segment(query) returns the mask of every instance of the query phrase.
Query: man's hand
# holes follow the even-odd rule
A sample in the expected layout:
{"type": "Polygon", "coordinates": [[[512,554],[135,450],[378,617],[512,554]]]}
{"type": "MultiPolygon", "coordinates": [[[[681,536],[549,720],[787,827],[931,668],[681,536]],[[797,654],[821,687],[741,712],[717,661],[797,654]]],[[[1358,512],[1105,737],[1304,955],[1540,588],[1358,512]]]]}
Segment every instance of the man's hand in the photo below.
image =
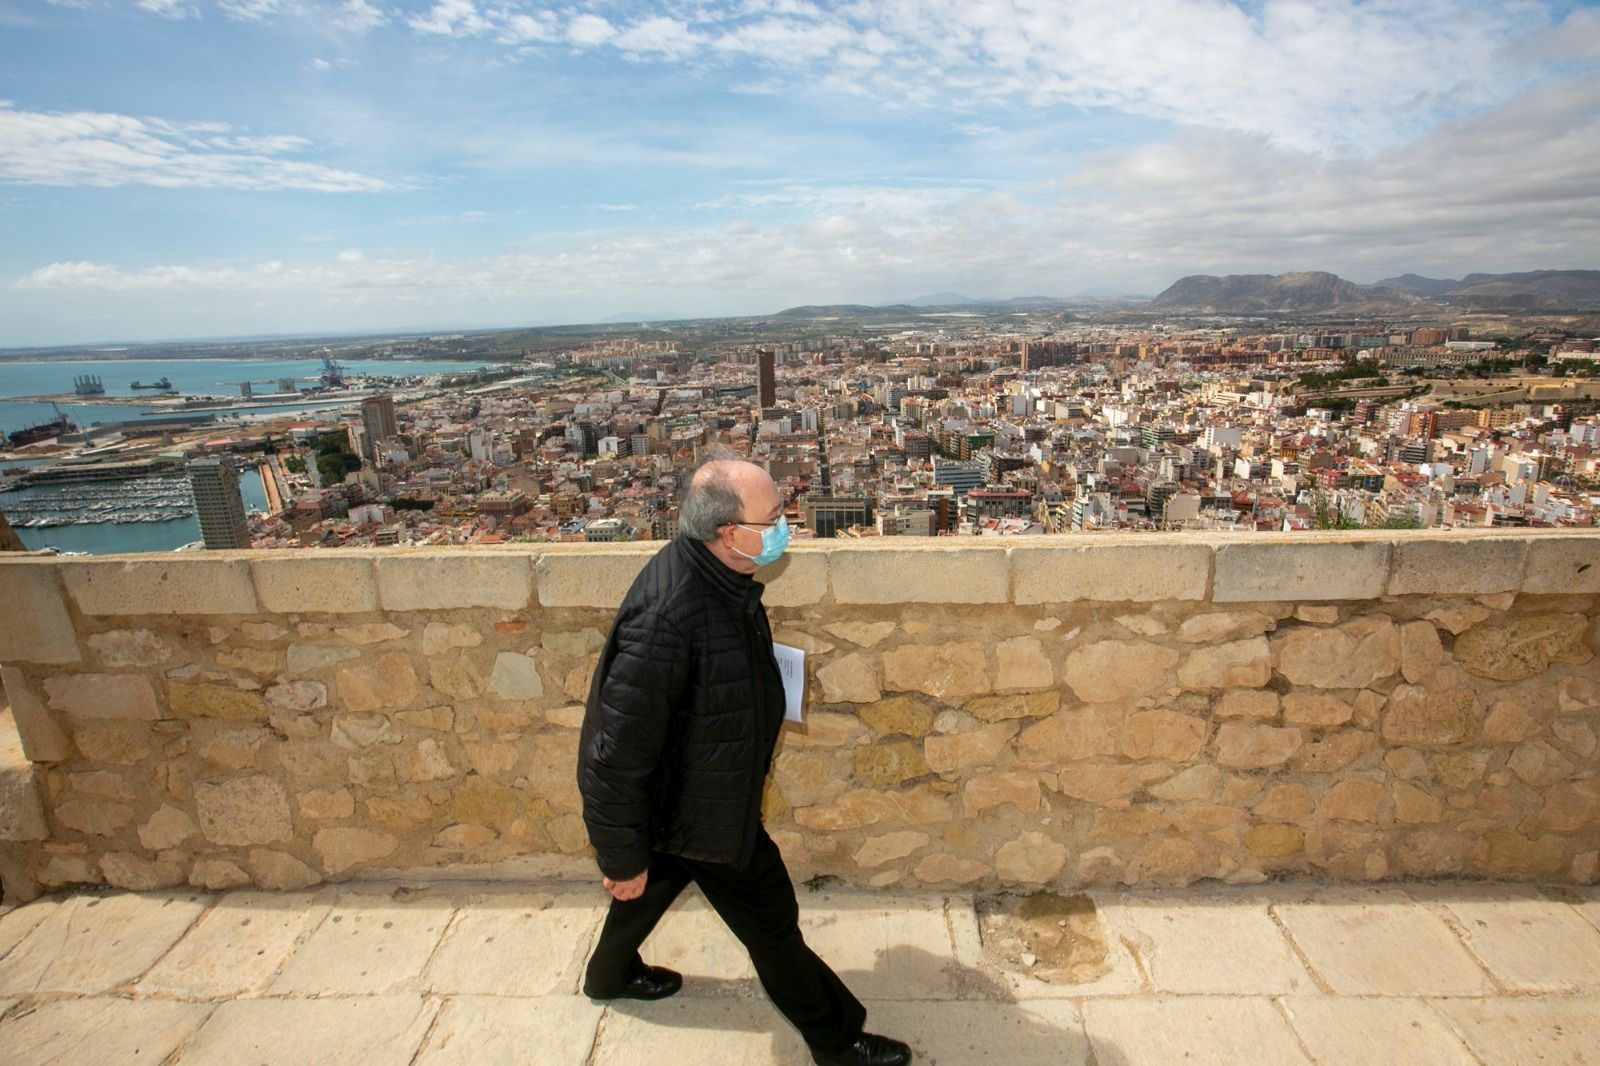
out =
{"type": "Polygon", "coordinates": [[[630,901],[637,898],[643,894],[647,882],[648,870],[627,881],[615,881],[607,877],[602,877],[602,885],[617,901],[630,901]]]}

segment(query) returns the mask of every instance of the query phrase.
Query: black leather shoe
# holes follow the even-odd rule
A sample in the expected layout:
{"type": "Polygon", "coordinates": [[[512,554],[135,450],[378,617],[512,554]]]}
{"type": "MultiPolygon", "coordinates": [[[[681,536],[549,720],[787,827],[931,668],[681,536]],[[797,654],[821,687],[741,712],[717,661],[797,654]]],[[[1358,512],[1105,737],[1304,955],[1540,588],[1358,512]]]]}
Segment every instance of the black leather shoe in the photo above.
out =
{"type": "Polygon", "coordinates": [[[657,1000],[669,997],[682,989],[683,977],[675,971],[662,967],[655,967],[647,965],[627,981],[619,992],[605,995],[598,994],[586,988],[584,993],[592,1000],[630,999],[643,1000],[657,1000]]]}
{"type": "Polygon", "coordinates": [[[874,1034],[863,1033],[854,1043],[839,1051],[833,1052],[812,1051],[813,1059],[817,1066],[902,1066],[912,1061],[912,1054],[908,1045],[897,1040],[874,1034]]]}

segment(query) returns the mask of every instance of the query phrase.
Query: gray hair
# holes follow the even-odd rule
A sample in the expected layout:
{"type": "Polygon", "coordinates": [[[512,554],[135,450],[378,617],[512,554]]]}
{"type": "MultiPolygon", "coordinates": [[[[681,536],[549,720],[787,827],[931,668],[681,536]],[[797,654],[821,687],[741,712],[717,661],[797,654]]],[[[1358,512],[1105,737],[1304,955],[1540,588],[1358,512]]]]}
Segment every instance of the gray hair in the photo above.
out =
{"type": "Polygon", "coordinates": [[[742,517],[743,501],[730,482],[726,464],[740,459],[726,449],[714,449],[703,463],[692,474],[680,507],[679,528],[682,533],[697,540],[708,541],[716,539],[720,527],[739,522],[742,517]]]}

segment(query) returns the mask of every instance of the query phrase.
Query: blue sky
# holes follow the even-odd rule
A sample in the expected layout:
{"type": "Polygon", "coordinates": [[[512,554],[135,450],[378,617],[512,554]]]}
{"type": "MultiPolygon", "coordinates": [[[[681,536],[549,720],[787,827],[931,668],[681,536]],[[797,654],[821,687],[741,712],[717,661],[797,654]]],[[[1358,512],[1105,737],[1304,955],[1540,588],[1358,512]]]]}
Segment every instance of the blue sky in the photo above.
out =
{"type": "Polygon", "coordinates": [[[1159,291],[1184,274],[1329,269],[1362,283],[1408,271],[1432,275],[1600,265],[1600,8],[1593,4],[1450,0],[859,0],[835,5],[788,0],[544,4],[527,0],[0,0],[0,347],[280,333],[464,328],[593,321],[620,313],[707,315],[769,312],[800,303],[899,301],[942,290],[981,296],[1159,291]]]}

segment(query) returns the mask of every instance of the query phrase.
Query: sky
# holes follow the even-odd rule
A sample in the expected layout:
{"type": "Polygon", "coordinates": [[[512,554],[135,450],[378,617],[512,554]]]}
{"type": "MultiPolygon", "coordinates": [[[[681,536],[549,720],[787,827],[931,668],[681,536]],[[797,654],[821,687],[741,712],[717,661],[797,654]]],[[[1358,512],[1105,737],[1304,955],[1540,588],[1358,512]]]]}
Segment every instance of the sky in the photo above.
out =
{"type": "Polygon", "coordinates": [[[329,332],[443,331],[607,320],[771,313],[797,304],[891,303],[947,291],[978,298],[1157,293],[1184,275],[1329,270],[1362,284],[1410,271],[1432,277],[1547,268],[1600,268],[1600,4],[1546,0],[570,0],[0,0],[0,348],[329,332]]]}

